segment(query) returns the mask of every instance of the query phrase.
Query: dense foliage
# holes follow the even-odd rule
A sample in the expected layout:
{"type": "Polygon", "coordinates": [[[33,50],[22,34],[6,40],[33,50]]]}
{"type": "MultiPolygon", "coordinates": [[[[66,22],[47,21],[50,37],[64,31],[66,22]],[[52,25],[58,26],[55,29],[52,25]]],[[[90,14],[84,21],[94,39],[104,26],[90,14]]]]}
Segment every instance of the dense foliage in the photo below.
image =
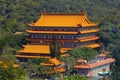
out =
{"type": "MultiPolygon", "coordinates": [[[[0,75],[0,80],[20,80],[18,79],[23,80],[25,80],[26,76],[26,75],[25,71],[21,68],[20,67],[20,66],[16,67],[14,66],[16,62],[17,63],[16,59],[14,55],[10,54],[2,54],[0,57],[0,62],[2,61],[2,63],[0,63],[0,75]]],[[[17,64],[17,65],[18,65],[19,64],[17,64]]]]}
{"type": "Polygon", "coordinates": [[[52,42],[50,44],[50,50],[51,58],[55,58],[59,59],[60,57],[60,53],[61,53],[60,49],[61,49],[59,42],[57,42],[57,40],[55,36],[54,35],[52,42]]]}
{"type": "Polygon", "coordinates": [[[93,49],[89,48],[75,48],[72,50],[68,52],[72,55],[70,56],[72,56],[77,59],[84,58],[82,59],[90,60],[94,59],[98,53],[96,53],[98,52],[93,49]]]}
{"type": "Polygon", "coordinates": [[[64,80],[89,80],[81,75],[75,75],[73,76],[65,77],[64,80]]]}

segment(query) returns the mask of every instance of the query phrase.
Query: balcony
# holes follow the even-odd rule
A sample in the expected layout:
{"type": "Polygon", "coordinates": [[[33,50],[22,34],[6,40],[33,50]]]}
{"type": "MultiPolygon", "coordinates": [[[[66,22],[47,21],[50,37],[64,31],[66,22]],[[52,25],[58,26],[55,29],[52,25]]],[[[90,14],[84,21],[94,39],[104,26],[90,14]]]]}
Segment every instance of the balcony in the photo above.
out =
{"type": "Polygon", "coordinates": [[[39,31],[31,30],[27,30],[28,33],[37,34],[78,34],[78,32],[74,31],[39,31]]]}
{"type": "MultiPolygon", "coordinates": [[[[51,39],[47,39],[49,38],[44,39],[34,38],[28,38],[25,40],[36,42],[44,42],[42,41],[47,42],[51,42],[53,40],[51,39]]],[[[79,40],[75,39],[57,39],[58,42],[79,42],[79,40]]]]}

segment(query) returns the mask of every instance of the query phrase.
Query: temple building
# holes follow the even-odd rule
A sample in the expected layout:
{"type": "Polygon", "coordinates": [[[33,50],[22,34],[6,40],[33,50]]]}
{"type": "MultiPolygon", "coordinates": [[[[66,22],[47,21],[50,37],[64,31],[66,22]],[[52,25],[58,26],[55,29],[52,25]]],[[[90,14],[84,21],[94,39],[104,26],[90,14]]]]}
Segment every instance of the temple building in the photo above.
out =
{"type": "Polygon", "coordinates": [[[50,59],[46,62],[41,63],[42,66],[48,66],[52,68],[53,70],[52,71],[53,73],[57,72],[61,72],[62,73],[66,71],[64,63],[55,58],[52,58],[50,59]]]}
{"type": "Polygon", "coordinates": [[[63,14],[55,13],[56,14],[50,13],[44,13],[46,12],[42,13],[39,19],[34,23],[28,24],[29,26],[29,30],[27,30],[30,36],[31,37],[27,38],[28,44],[23,46],[24,48],[24,49],[19,51],[20,53],[21,54],[17,54],[16,57],[23,58],[38,58],[43,57],[50,58],[50,54],[49,45],[52,40],[53,36],[56,36],[57,40],[61,45],[61,56],[67,56],[64,53],[73,48],[78,47],[84,47],[97,48],[101,46],[101,44],[102,43],[98,42],[99,38],[98,33],[100,29],[98,27],[98,23],[91,22],[87,17],[85,12],[77,14],[69,13],[70,14],[62,13],[63,14]]]}
{"type": "Polygon", "coordinates": [[[79,59],[77,62],[77,66],[76,64],[74,67],[76,70],[78,74],[82,74],[86,76],[87,77],[92,77],[96,76],[97,77],[101,77],[101,78],[105,75],[110,75],[110,64],[114,63],[115,61],[115,59],[113,58],[107,58],[105,54],[101,53],[103,54],[101,54],[95,59],[88,61],[83,59],[79,59]]]}

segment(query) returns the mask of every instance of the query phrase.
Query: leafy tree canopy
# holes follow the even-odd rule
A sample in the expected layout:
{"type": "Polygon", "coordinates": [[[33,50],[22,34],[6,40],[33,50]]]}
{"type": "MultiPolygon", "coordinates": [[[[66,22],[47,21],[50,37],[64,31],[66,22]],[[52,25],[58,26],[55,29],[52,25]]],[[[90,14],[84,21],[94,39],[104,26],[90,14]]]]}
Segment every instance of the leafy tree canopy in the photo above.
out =
{"type": "Polygon", "coordinates": [[[26,75],[24,70],[23,69],[19,67],[15,67],[13,66],[16,60],[14,56],[11,54],[4,54],[0,56],[0,61],[2,61],[2,63],[0,63],[0,80],[20,80],[18,79],[23,80],[24,80],[26,75]]]}
{"type": "Polygon", "coordinates": [[[97,53],[98,55],[97,51],[93,50],[95,49],[87,48],[74,48],[73,50],[69,51],[70,55],[77,59],[84,58],[82,59],[90,60],[96,57],[97,53]]]}

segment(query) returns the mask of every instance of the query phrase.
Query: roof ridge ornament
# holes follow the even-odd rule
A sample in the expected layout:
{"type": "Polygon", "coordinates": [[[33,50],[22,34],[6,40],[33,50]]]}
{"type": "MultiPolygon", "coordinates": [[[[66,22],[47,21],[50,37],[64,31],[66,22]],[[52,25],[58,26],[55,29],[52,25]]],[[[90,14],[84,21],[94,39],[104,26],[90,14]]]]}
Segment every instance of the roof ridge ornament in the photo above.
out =
{"type": "Polygon", "coordinates": [[[87,15],[85,10],[84,9],[81,13],[85,16],[87,15]]]}
{"type": "Polygon", "coordinates": [[[43,10],[42,15],[46,15],[47,14],[45,10],[44,12],[43,10]]]}

